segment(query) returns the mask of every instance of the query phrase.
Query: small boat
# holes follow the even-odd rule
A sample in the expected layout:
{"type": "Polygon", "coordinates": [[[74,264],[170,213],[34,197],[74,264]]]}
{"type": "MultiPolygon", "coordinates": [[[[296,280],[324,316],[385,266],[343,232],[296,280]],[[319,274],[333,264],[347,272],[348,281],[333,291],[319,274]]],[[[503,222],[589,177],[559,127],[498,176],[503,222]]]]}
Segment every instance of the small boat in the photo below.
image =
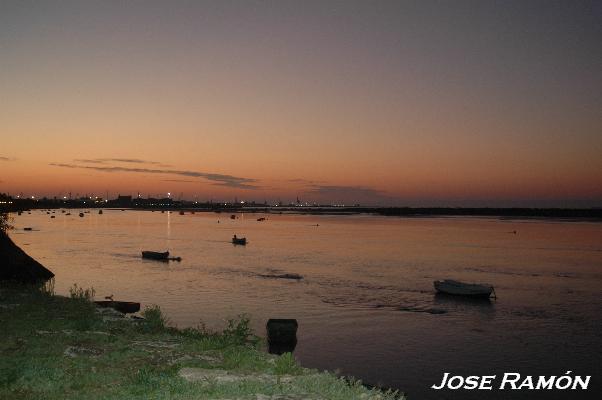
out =
{"type": "Polygon", "coordinates": [[[71,215],[71,213],[67,213],[64,215],[69,216],[71,215]]]}
{"type": "Polygon", "coordinates": [[[238,238],[235,234],[232,239],[232,243],[235,245],[246,245],[247,243],[246,237],[240,238],[238,238]]]}
{"type": "Polygon", "coordinates": [[[30,227],[24,227],[23,230],[26,231],[32,231],[32,228],[30,227]]]}
{"type": "Polygon", "coordinates": [[[148,251],[142,251],[142,258],[149,259],[158,260],[162,260],[166,261],[169,260],[169,251],[162,252],[148,251]]]}
{"type": "Polygon", "coordinates": [[[489,298],[493,292],[495,297],[494,287],[490,285],[465,283],[453,280],[448,279],[441,281],[434,281],[434,286],[437,292],[452,295],[474,297],[485,298],[489,298]]]}
{"type": "Polygon", "coordinates": [[[99,307],[104,308],[112,308],[123,313],[134,313],[140,311],[140,303],[135,302],[131,302],[119,301],[107,300],[109,301],[97,301],[93,302],[99,307]]]}
{"type": "Polygon", "coordinates": [[[79,217],[84,217],[84,213],[80,212],[79,215],[79,217]]]}
{"type": "Polygon", "coordinates": [[[180,215],[185,215],[185,212],[184,211],[180,211],[179,214],[180,215]]]}
{"type": "Polygon", "coordinates": [[[296,273],[285,273],[281,274],[258,274],[258,276],[265,278],[283,279],[300,280],[304,277],[296,273]]]}
{"type": "Polygon", "coordinates": [[[262,221],[265,221],[266,218],[265,217],[261,217],[256,220],[260,222],[262,221]]]}
{"type": "Polygon", "coordinates": [[[55,216],[53,215],[49,218],[55,218],[55,216]]]}
{"type": "Polygon", "coordinates": [[[234,220],[235,218],[236,220],[236,215],[232,214],[230,217],[230,219],[234,220]]]}
{"type": "Polygon", "coordinates": [[[98,214],[102,215],[103,214],[103,210],[99,210],[98,214]]]}

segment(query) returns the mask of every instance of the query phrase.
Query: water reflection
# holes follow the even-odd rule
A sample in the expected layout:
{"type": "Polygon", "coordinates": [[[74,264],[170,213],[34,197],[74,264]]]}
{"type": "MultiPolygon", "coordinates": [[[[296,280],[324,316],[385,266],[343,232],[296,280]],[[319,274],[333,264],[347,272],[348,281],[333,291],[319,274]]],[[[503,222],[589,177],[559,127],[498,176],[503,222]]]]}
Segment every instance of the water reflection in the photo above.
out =
{"type": "Polygon", "coordinates": [[[171,233],[171,211],[168,211],[166,214],[167,218],[166,229],[166,235],[165,248],[168,249],[169,249],[170,245],[171,233]]]}

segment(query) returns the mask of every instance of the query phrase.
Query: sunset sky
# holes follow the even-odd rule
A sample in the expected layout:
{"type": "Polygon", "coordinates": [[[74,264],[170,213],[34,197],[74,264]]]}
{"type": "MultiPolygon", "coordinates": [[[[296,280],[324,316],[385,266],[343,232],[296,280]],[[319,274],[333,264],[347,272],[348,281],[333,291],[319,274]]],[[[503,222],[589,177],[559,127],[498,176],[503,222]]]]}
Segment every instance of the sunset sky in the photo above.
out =
{"type": "Polygon", "coordinates": [[[596,1],[301,1],[60,1],[1,1],[0,6],[0,192],[38,196],[137,194],[156,196],[170,192],[188,199],[292,201],[297,197],[309,201],[391,205],[602,206],[602,2],[596,1]]]}

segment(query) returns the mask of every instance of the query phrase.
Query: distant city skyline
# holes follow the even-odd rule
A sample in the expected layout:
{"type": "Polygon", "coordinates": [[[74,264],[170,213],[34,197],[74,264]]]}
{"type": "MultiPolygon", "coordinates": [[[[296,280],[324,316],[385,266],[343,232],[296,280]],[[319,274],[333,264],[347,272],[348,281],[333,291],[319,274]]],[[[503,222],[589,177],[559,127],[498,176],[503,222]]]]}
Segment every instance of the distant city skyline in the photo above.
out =
{"type": "Polygon", "coordinates": [[[138,195],[141,199],[153,198],[158,199],[169,198],[180,201],[204,203],[252,203],[274,205],[292,205],[298,203],[307,206],[317,205],[346,206],[354,206],[359,205],[363,206],[404,207],[468,207],[535,208],[602,208],[602,203],[595,200],[574,199],[562,200],[552,199],[548,200],[510,199],[465,199],[451,200],[421,199],[405,201],[398,199],[389,199],[389,201],[380,201],[372,197],[365,197],[366,201],[358,201],[360,197],[337,201],[330,198],[317,196],[304,198],[301,194],[296,197],[284,197],[264,198],[249,196],[220,197],[210,196],[203,193],[168,192],[151,192],[147,193],[136,191],[127,190],[121,191],[69,192],[47,193],[31,192],[0,192],[15,198],[23,198],[57,200],[82,199],[87,198],[91,199],[114,200],[121,196],[130,196],[135,199],[138,195]]]}
{"type": "Polygon", "coordinates": [[[540,2],[536,1],[468,1],[446,2],[412,1],[318,1],[240,2],[203,1],[87,2],[40,2],[4,1],[0,6],[0,192],[52,197],[69,193],[155,195],[169,192],[189,200],[295,201],[297,197],[309,202],[395,206],[596,207],[602,206],[602,26],[602,3],[593,1],[540,2]]]}

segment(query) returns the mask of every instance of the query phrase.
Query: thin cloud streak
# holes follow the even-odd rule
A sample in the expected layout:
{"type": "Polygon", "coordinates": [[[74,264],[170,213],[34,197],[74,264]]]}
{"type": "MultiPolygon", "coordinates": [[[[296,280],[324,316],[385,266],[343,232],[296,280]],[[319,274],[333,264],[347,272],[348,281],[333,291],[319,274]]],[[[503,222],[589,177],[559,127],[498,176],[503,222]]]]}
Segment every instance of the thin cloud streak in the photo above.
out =
{"type": "Polygon", "coordinates": [[[198,181],[189,180],[171,179],[164,179],[163,182],[169,182],[186,183],[198,183],[198,181]]]}
{"type": "Polygon", "coordinates": [[[86,169],[104,172],[127,172],[136,173],[159,174],[177,175],[182,176],[203,178],[214,183],[212,185],[249,190],[255,190],[260,189],[260,186],[253,184],[259,180],[251,178],[236,177],[229,175],[193,171],[141,168],[135,168],[115,166],[87,166],[59,163],[51,163],[48,165],[65,168],[78,169],[86,169]]]}
{"type": "Polygon", "coordinates": [[[75,159],[72,161],[76,162],[85,163],[104,164],[106,163],[106,161],[98,159],[75,159]]]}
{"type": "Polygon", "coordinates": [[[74,159],[75,162],[87,163],[98,164],[105,164],[113,162],[122,163],[144,164],[151,165],[155,165],[163,167],[171,167],[171,165],[160,163],[162,162],[144,160],[132,158],[99,158],[95,159],[74,159]]]}

